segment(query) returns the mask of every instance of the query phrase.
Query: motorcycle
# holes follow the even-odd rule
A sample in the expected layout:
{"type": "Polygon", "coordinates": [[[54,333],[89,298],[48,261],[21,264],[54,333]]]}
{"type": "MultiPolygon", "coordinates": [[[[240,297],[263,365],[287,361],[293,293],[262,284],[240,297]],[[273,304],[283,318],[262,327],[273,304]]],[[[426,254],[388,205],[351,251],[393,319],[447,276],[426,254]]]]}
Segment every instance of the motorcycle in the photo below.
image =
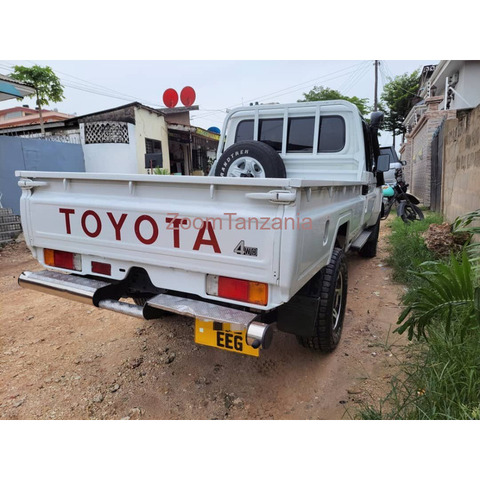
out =
{"type": "Polygon", "coordinates": [[[420,202],[415,196],[407,192],[408,185],[403,180],[401,168],[396,170],[395,174],[396,184],[392,186],[388,185],[383,185],[383,200],[381,220],[385,220],[389,215],[394,204],[397,204],[397,216],[401,217],[406,224],[416,220],[420,220],[424,219],[423,211],[417,206],[420,202]]]}

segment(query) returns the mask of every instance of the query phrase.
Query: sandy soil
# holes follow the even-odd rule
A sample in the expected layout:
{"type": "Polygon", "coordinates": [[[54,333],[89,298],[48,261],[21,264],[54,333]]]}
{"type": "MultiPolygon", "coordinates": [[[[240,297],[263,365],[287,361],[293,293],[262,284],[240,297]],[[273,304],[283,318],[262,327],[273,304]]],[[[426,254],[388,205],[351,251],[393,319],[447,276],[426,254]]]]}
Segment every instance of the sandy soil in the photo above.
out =
{"type": "Polygon", "coordinates": [[[387,392],[391,376],[395,373],[402,339],[392,333],[399,310],[398,299],[402,287],[391,283],[389,269],[384,265],[389,227],[382,224],[379,252],[375,259],[364,259],[355,254],[349,255],[349,290],[343,337],[336,351],[328,355],[314,353],[300,346],[293,335],[276,332],[272,346],[256,358],[196,345],[193,340],[193,322],[186,317],[170,316],[160,320],[144,321],[24,289],[17,286],[17,277],[24,270],[42,270],[23,242],[10,244],[0,252],[0,419],[350,419],[363,400],[376,401],[387,392]]]}

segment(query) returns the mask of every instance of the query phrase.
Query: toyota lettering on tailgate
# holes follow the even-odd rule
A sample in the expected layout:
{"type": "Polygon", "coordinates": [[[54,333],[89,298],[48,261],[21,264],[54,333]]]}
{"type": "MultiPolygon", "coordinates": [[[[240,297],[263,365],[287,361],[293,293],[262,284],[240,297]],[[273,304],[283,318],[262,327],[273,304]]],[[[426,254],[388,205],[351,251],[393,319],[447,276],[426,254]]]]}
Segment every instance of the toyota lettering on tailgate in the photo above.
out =
{"type": "MultiPolygon", "coordinates": [[[[83,233],[89,237],[94,238],[98,237],[102,232],[105,221],[114,228],[115,241],[122,241],[122,233],[124,233],[124,226],[129,214],[123,213],[115,215],[111,212],[106,212],[106,217],[102,216],[94,210],[86,210],[81,215],[76,213],[76,209],[64,208],[59,208],[59,213],[64,215],[65,228],[66,234],[72,235],[72,222],[79,222],[83,233]]],[[[156,220],[149,215],[144,214],[136,217],[133,226],[134,235],[142,244],[149,245],[154,244],[160,235],[160,228],[156,220]],[[142,227],[146,223],[149,227],[149,234],[142,233],[142,227]]],[[[215,253],[221,253],[218,241],[211,221],[196,219],[201,221],[198,227],[198,232],[192,250],[199,250],[201,246],[210,246],[215,253]]],[[[164,230],[171,230],[172,243],[174,248],[180,248],[180,229],[191,222],[188,218],[179,218],[177,214],[167,214],[174,216],[165,218],[164,230]]]]}

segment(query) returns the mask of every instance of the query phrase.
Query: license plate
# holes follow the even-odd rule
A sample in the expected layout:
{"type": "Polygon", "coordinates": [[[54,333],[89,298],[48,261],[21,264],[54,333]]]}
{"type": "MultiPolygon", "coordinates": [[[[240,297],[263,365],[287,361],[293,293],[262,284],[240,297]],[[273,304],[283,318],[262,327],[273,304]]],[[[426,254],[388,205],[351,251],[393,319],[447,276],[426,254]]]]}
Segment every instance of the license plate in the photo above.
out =
{"type": "Polygon", "coordinates": [[[259,357],[259,350],[247,345],[246,340],[246,329],[241,329],[241,326],[225,323],[206,321],[195,319],[195,342],[199,344],[215,347],[220,349],[234,352],[259,357]]]}

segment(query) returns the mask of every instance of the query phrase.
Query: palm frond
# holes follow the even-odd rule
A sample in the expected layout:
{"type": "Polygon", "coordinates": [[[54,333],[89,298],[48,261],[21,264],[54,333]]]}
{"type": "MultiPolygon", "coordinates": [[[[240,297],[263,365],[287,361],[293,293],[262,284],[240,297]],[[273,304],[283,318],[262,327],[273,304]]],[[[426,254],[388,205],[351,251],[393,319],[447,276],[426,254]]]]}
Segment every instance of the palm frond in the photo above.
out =
{"type": "MultiPolygon", "coordinates": [[[[472,268],[467,253],[464,251],[459,262],[452,253],[449,266],[440,261],[436,262],[428,262],[428,266],[424,264],[429,270],[414,274],[423,280],[425,285],[415,290],[414,295],[410,295],[406,307],[401,314],[397,322],[400,326],[394,331],[402,333],[408,330],[408,338],[412,339],[415,335],[418,339],[423,336],[428,340],[426,332],[429,325],[436,320],[444,322],[446,334],[450,335],[452,321],[459,319],[465,324],[461,326],[462,331],[471,321],[472,314],[475,310],[474,299],[474,285],[472,281],[472,268]]],[[[480,306],[480,293],[478,302],[480,306]]]]}

